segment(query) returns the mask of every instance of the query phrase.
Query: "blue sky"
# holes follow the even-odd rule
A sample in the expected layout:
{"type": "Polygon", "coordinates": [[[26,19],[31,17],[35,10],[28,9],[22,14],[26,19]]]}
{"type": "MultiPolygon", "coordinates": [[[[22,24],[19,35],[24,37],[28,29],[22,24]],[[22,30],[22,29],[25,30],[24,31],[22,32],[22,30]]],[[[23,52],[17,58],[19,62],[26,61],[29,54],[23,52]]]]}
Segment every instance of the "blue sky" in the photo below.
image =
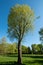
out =
{"type": "MultiPolygon", "coordinates": [[[[36,43],[36,44],[40,43],[38,31],[39,31],[42,26],[43,28],[43,0],[0,0],[0,39],[5,36],[7,36],[7,30],[8,26],[7,28],[8,16],[9,12],[11,7],[15,5],[16,4],[27,4],[28,5],[33,9],[36,16],[41,16],[39,17],[41,18],[37,19],[36,20],[34,23],[34,31],[31,33],[26,35],[23,41],[23,44],[27,46],[32,46],[30,45],[36,43]]],[[[9,38],[6,39],[9,41],[9,38]]]]}

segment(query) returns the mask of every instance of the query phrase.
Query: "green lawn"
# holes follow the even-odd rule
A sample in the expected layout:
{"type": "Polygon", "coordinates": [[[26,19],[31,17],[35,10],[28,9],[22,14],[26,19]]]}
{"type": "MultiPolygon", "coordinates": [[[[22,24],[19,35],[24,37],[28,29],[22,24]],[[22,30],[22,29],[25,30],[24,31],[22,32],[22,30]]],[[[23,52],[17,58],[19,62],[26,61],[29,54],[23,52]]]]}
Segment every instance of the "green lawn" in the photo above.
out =
{"type": "MultiPolygon", "coordinates": [[[[25,54],[22,58],[22,63],[25,65],[43,65],[43,56],[39,55],[35,55],[37,56],[33,55],[35,56],[31,55],[26,56],[28,55],[25,56],[25,54]]],[[[17,65],[16,61],[17,63],[17,57],[12,57],[4,56],[0,56],[0,65],[4,65],[2,64],[6,65],[10,64],[8,65],[14,65],[12,64],[17,65]]]]}

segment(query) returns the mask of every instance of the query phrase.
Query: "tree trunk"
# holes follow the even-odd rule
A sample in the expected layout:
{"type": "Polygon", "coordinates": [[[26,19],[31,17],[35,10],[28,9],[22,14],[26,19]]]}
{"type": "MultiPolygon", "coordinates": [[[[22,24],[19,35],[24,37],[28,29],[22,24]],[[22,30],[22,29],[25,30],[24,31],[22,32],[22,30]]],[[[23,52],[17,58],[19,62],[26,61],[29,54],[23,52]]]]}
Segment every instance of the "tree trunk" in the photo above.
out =
{"type": "Polygon", "coordinates": [[[20,65],[22,62],[22,58],[21,47],[21,41],[19,39],[18,46],[18,64],[20,65]]]}

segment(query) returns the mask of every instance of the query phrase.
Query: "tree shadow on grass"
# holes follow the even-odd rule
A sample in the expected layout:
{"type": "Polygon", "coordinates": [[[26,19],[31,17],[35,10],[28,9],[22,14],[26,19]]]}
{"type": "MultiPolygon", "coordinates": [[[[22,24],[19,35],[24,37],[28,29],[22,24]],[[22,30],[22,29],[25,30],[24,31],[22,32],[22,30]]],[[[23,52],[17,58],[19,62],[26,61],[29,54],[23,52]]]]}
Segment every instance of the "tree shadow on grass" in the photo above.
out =
{"type": "Polygon", "coordinates": [[[43,58],[43,56],[29,56],[32,58],[43,58]]]}
{"type": "MultiPolygon", "coordinates": [[[[9,61],[11,62],[1,62],[0,65],[18,65],[18,63],[13,61],[9,61]]],[[[24,64],[19,64],[22,65],[26,65],[24,64]]]]}
{"type": "MultiPolygon", "coordinates": [[[[19,64],[22,65],[36,65],[38,62],[38,65],[43,65],[43,60],[33,60],[31,61],[27,61],[23,62],[26,64],[19,64]]],[[[8,61],[10,62],[1,62],[0,65],[18,65],[18,63],[13,61],[8,61]]]]}
{"type": "Polygon", "coordinates": [[[26,61],[23,63],[30,65],[36,65],[38,62],[38,65],[43,65],[43,60],[33,60],[31,61],[26,61]]]}
{"type": "Polygon", "coordinates": [[[37,58],[43,58],[43,56],[31,56],[25,55],[27,56],[23,56],[21,57],[26,57],[37,58]]]}

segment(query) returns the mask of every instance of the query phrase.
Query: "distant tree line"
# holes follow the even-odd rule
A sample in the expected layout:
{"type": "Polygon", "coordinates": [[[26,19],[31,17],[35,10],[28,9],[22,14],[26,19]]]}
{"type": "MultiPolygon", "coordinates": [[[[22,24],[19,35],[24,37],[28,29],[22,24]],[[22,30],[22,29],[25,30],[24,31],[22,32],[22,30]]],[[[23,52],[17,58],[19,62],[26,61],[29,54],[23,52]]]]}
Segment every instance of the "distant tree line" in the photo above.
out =
{"type": "MultiPolygon", "coordinates": [[[[7,43],[7,42],[5,37],[3,37],[0,41],[0,54],[11,54],[18,53],[18,47],[17,43],[11,43],[13,44],[7,43]]],[[[30,49],[30,47],[25,47],[27,46],[22,45],[22,54],[43,54],[43,45],[41,44],[32,44],[30,49]]]]}
{"type": "Polygon", "coordinates": [[[43,45],[41,44],[32,44],[32,53],[35,54],[43,54],[43,45]]]}

